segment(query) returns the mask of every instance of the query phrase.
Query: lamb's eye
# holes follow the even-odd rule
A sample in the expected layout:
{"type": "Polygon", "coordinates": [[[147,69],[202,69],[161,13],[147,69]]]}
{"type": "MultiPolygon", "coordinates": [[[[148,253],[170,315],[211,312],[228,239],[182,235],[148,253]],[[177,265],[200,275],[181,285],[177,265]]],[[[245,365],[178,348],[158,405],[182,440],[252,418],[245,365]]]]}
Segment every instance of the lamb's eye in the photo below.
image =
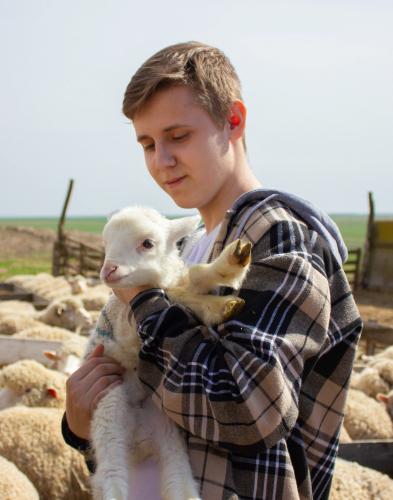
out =
{"type": "Polygon", "coordinates": [[[145,239],[142,244],[142,245],[145,249],[149,249],[153,248],[154,244],[152,240],[150,239],[145,239]]]}

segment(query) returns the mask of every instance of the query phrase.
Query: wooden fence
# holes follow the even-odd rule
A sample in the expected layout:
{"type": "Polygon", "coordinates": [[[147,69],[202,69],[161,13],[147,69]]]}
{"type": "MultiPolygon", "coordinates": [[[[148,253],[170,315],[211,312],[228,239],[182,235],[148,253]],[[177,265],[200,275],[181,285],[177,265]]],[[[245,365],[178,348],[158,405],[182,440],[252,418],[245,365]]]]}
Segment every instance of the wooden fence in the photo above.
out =
{"type": "Polygon", "coordinates": [[[355,248],[357,249],[352,249],[348,251],[348,258],[343,267],[346,274],[349,282],[353,291],[357,289],[360,281],[360,273],[361,253],[361,248],[355,248]]]}
{"type": "Polygon", "coordinates": [[[100,270],[104,261],[104,251],[98,248],[94,247],[70,237],[63,233],[59,239],[55,242],[53,250],[52,267],[52,275],[57,276],[61,275],[68,276],[73,276],[79,274],[88,277],[99,277],[100,270]]]}

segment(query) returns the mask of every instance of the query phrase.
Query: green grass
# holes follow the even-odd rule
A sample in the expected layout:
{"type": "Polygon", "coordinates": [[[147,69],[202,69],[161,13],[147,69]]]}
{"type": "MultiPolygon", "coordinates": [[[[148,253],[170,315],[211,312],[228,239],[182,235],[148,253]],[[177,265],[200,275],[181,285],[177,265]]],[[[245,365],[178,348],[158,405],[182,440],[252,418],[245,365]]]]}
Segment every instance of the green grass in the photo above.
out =
{"type": "Polygon", "coordinates": [[[29,258],[18,258],[12,259],[0,260],[0,281],[6,280],[8,278],[15,275],[24,274],[37,274],[41,272],[46,272],[50,273],[52,264],[51,259],[51,255],[33,255],[29,258]]]}
{"type": "MultiPolygon", "coordinates": [[[[101,233],[102,230],[107,220],[106,217],[68,217],[65,224],[65,229],[72,230],[95,233],[101,233]]],[[[0,218],[0,226],[14,226],[31,227],[35,228],[57,230],[58,219],[54,217],[50,218],[46,218],[0,218]]]]}
{"type": "Polygon", "coordinates": [[[365,215],[356,215],[338,214],[334,214],[331,216],[337,224],[340,230],[344,240],[346,244],[349,249],[359,247],[363,249],[367,230],[367,221],[368,217],[365,215]]]}
{"type": "MultiPolygon", "coordinates": [[[[367,215],[333,214],[332,217],[339,227],[345,242],[349,248],[359,247],[363,247],[367,226],[367,215]]],[[[77,230],[85,232],[97,233],[101,233],[107,219],[104,217],[68,217],[65,226],[65,230],[77,230]]],[[[57,230],[58,218],[0,218],[0,226],[8,225],[50,229],[57,230]]]]}
{"type": "MultiPolygon", "coordinates": [[[[27,259],[25,258],[11,259],[0,261],[0,281],[17,274],[35,274],[41,272],[50,272],[51,268],[51,255],[32,255],[27,259]]],[[[333,214],[332,217],[339,227],[345,242],[349,249],[359,247],[363,249],[367,226],[367,215],[333,214]]],[[[66,222],[65,229],[72,230],[95,233],[101,233],[103,227],[107,219],[104,217],[69,217],[66,222]]],[[[58,218],[0,218],[0,226],[19,226],[57,230],[58,218]]]]}

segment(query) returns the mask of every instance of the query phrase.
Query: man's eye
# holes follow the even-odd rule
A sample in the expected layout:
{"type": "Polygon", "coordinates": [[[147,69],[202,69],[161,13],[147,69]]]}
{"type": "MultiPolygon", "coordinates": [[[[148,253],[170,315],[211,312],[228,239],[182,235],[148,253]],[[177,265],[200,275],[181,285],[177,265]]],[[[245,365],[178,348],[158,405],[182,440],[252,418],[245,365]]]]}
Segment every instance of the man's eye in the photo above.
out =
{"type": "Polygon", "coordinates": [[[173,136],[173,140],[176,141],[181,141],[181,140],[186,138],[189,134],[190,133],[184,133],[184,134],[173,136]]]}
{"type": "Polygon", "coordinates": [[[147,145],[143,145],[144,152],[145,151],[150,151],[154,150],[154,144],[145,144],[147,145]]]}
{"type": "Polygon", "coordinates": [[[148,239],[144,240],[142,244],[143,248],[148,249],[149,249],[153,248],[154,244],[154,243],[151,239],[148,239]]]}

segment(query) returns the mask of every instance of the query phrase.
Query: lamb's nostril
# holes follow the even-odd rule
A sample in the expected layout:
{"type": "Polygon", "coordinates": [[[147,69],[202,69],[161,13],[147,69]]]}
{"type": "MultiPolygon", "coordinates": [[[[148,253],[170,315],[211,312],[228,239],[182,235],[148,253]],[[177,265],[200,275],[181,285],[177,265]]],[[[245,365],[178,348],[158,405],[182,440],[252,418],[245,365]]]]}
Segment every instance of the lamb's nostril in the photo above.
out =
{"type": "Polygon", "coordinates": [[[101,277],[104,281],[109,282],[115,282],[117,279],[115,275],[116,271],[118,271],[119,267],[118,265],[107,262],[104,266],[101,272],[101,277]]]}

